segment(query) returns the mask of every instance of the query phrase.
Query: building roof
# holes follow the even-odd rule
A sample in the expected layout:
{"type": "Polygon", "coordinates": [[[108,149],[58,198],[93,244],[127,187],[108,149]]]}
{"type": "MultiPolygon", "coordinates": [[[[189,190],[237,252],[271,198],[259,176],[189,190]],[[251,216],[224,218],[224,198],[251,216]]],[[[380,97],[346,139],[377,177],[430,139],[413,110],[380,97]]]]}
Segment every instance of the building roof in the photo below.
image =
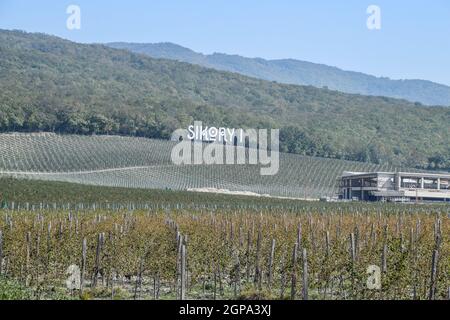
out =
{"type": "Polygon", "coordinates": [[[402,176],[417,177],[442,178],[449,178],[450,180],[450,173],[440,173],[418,172],[414,172],[416,173],[410,172],[344,172],[342,176],[343,177],[359,177],[377,175],[394,175],[398,174],[402,176]]]}

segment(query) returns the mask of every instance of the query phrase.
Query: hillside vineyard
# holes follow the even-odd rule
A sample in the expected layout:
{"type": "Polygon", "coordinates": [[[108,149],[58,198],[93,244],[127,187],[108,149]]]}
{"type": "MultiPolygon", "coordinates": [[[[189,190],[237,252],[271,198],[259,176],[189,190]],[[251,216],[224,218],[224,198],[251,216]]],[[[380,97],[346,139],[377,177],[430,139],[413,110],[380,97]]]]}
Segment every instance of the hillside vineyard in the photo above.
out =
{"type": "Polygon", "coordinates": [[[393,170],[397,168],[364,163],[312,157],[280,153],[280,169],[277,175],[269,177],[260,175],[260,165],[173,165],[170,156],[174,142],[150,139],[113,136],[92,136],[41,134],[0,134],[0,176],[55,181],[72,182],[92,185],[137,188],[185,190],[195,188],[206,188],[227,189],[233,191],[247,191],[275,196],[303,198],[317,198],[336,195],[337,189],[337,178],[345,171],[362,171],[393,170]]]}

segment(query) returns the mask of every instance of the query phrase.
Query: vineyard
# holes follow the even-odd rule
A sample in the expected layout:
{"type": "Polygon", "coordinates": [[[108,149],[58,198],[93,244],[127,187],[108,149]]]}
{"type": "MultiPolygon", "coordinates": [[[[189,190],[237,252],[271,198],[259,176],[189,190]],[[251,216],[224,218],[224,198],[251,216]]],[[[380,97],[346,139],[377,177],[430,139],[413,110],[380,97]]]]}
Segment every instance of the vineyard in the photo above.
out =
{"type": "Polygon", "coordinates": [[[450,230],[448,206],[348,205],[344,208],[336,205],[317,205],[301,208],[260,210],[218,209],[191,210],[185,209],[131,210],[48,210],[22,211],[0,210],[0,276],[16,281],[29,291],[33,299],[47,299],[51,293],[73,299],[409,299],[448,299],[450,292],[450,230]],[[371,287],[368,280],[379,270],[379,286],[371,287]]]}
{"type": "MultiPolygon", "coordinates": [[[[12,210],[25,210],[29,211],[56,209],[70,210],[91,209],[110,209],[114,210],[121,209],[133,210],[142,209],[146,210],[153,209],[246,209],[293,209],[308,206],[315,207],[319,203],[287,199],[282,199],[270,197],[259,197],[183,191],[147,189],[138,189],[115,187],[91,186],[72,183],[4,178],[0,178],[0,208],[12,210]]],[[[320,203],[321,206],[327,206],[327,203],[320,203]]]]}
{"type": "Polygon", "coordinates": [[[236,196],[188,192],[191,188],[214,188],[298,198],[315,198],[335,195],[337,178],[345,171],[395,170],[391,168],[362,163],[280,154],[280,173],[272,177],[260,176],[258,166],[242,165],[173,165],[169,158],[174,142],[112,136],[63,136],[52,134],[0,134],[0,299],[152,299],[156,300],[199,299],[450,299],[450,210],[447,204],[325,203],[268,197],[236,196]]]}
{"type": "Polygon", "coordinates": [[[233,191],[244,191],[275,196],[303,198],[317,198],[337,195],[337,178],[345,171],[390,171],[396,168],[365,163],[303,156],[280,153],[280,170],[276,176],[260,176],[260,166],[252,165],[173,165],[170,158],[171,152],[174,142],[141,138],[110,136],[92,136],[44,134],[0,134],[0,177],[10,177],[40,180],[70,182],[88,185],[148,189],[161,189],[182,190],[204,188],[227,189],[233,191]]]}

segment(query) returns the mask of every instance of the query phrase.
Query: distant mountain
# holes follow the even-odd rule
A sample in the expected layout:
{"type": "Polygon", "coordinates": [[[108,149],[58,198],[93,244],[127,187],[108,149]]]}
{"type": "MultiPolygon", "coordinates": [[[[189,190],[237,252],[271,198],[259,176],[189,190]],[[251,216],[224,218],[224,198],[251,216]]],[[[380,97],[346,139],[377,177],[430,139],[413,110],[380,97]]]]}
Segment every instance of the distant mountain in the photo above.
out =
{"type": "MultiPolygon", "coordinates": [[[[419,106],[406,100],[350,94],[307,86],[282,84],[166,59],[156,59],[143,55],[99,45],[79,44],[50,35],[0,30],[0,132],[37,132],[42,131],[78,134],[113,134],[167,139],[175,129],[186,128],[196,120],[201,121],[206,125],[222,126],[232,128],[280,128],[280,151],[306,155],[392,165],[396,167],[414,167],[428,169],[450,169],[450,108],[419,106]]],[[[8,145],[0,147],[0,153],[9,151],[8,145]]],[[[29,157],[17,161],[35,161],[29,157]]]]}
{"type": "Polygon", "coordinates": [[[445,85],[423,80],[392,80],[388,78],[380,78],[362,73],[342,70],[335,67],[292,59],[274,60],[266,60],[259,58],[248,58],[240,56],[217,53],[210,55],[205,55],[172,43],[143,44],[129,43],[111,43],[107,46],[119,49],[126,49],[138,53],[146,54],[154,58],[171,59],[226,71],[234,72],[261,79],[283,83],[314,86],[320,88],[326,87],[330,89],[348,93],[398,98],[430,105],[450,106],[450,87],[445,85]]]}

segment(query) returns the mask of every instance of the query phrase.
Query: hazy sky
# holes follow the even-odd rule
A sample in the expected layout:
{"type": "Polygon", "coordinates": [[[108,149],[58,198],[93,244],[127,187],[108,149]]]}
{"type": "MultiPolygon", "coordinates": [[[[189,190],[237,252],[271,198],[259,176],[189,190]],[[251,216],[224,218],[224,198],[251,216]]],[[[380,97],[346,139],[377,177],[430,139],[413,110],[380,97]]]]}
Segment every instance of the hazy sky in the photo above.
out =
{"type": "Polygon", "coordinates": [[[312,1],[290,0],[139,0],[116,1],[96,0],[42,0],[38,1],[20,0],[0,0],[0,28],[44,32],[79,42],[105,42],[118,41],[141,42],[173,42],[203,53],[219,52],[272,59],[283,58],[292,58],[331,65],[337,67],[396,79],[403,78],[426,79],[450,85],[450,0],[370,0],[318,0],[312,1]],[[81,30],[70,31],[66,28],[67,8],[71,3],[81,7],[81,30]],[[381,9],[381,30],[369,30],[366,25],[368,15],[365,11],[369,5],[378,5],[381,9]]]}

